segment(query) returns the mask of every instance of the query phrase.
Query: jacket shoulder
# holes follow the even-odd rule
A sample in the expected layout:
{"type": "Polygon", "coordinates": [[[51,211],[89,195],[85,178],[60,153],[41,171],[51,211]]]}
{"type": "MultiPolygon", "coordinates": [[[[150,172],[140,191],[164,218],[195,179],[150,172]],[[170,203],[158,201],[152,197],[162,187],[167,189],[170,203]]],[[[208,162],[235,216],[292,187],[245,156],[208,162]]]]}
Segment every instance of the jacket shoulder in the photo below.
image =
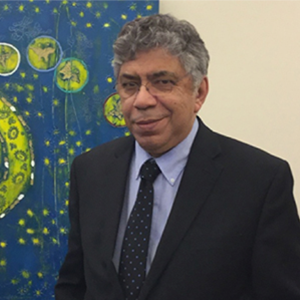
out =
{"type": "Polygon", "coordinates": [[[73,164],[86,164],[88,165],[102,162],[106,162],[111,160],[120,156],[126,152],[133,150],[134,143],[134,139],[131,135],[127,137],[121,137],[102,144],[97,146],[86,152],[79,155],[74,159],[73,164]]]}

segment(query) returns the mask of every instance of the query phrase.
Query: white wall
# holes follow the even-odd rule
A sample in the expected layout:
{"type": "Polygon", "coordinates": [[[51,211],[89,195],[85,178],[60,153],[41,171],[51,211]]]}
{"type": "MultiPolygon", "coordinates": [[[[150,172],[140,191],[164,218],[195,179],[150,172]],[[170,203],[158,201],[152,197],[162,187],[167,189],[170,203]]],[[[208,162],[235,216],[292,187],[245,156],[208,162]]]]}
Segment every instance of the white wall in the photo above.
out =
{"type": "Polygon", "coordinates": [[[205,104],[199,114],[207,125],[216,131],[254,145],[287,160],[291,166],[295,181],[295,195],[299,212],[300,210],[300,98],[300,1],[214,1],[186,0],[182,1],[166,0],[160,0],[160,13],[170,13],[180,19],[185,19],[194,24],[206,44],[211,56],[211,61],[209,70],[210,92],[205,104]]]}

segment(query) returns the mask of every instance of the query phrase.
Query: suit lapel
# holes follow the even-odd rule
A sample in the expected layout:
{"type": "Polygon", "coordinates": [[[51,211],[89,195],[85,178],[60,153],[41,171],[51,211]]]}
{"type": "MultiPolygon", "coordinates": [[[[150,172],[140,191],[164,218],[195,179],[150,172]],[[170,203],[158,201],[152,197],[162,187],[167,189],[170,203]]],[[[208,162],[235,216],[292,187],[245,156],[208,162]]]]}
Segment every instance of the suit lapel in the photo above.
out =
{"type": "Polygon", "coordinates": [[[215,159],[220,153],[220,149],[217,141],[214,135],[205,125],[200,123],[200,127],[192,147],[189,157],[176,198],[163,234],[150,270],[140,295],[139,300],[145,300],[150,290],[154,287],[156,282],[184,237],[194,219],[198,214],[213,188],[214,184],[222,170],[222,166],[217,163],[215,159]]]}
{"type": "Polygon", "coordinates": [[[95,165],[94,168],[97,170],[95,174],[96,180],[95,186],[97,191],[93,196],[94,200],[93,202],[96,203],[101,199],[101,207],[93,207],[96,216],[95,219],[98,223],[96,227],[101,231],[97,234],[99,242],[99,247],[95,246],[95,252],[94,257],[101,257],[101,260],[97,259],[95,260],[95,264],[99,263],[98,268],[96,265],[95,269],[102,270],[106,270],[107,280],[111,285],[112,294],[110,295],[115,299],[123,299],[123,293],[120,285],[115,267],[112,261],[115,248],[116,239],[118,231],[120,218],[126,189],[127,180],[132,154],[134,150],[134,141],[133,137],[129,137],[121,141],[113,144],[114,149],[110,145],[106,151],[110,154],[105,156],[104,161],[101,168],[95,165]],[[100,178],[102,182],[98,182],[100,178]]]}
{"type": "Polygon", "coordinates": [[[106,221],[103,234],[105,241],[105,245],[107,245],[105,252],[105,256],[111,261],[114,251],[116,238],[118,230],[120,217],[121,215],[124,197],[126,189],[127,177],[129,170],[132,155],[134,147],[134,138],[128,138],[123,144],[113,151],[113,158],[108,164],[109,166],[108,171],[105,175],[105,186],[101,193],[105,193],[106,197],[105,206],[105,214],[104,218],[106,221]]]}

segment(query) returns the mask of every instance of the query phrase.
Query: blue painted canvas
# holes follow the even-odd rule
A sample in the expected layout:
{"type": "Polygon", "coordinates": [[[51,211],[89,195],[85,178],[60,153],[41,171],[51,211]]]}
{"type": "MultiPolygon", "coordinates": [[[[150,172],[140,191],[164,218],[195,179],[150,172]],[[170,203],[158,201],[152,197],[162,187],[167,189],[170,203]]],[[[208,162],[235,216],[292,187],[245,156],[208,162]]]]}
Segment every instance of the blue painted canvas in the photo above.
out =
{"type": "Polygon", "coordinates": [[[158,1],[50,1],[0,1],[0,250],[0,299],[20,300],[29,299],[53,299],[53,289],[59,268],[67,250],[69,173],[71,163],[75,156],[111,139],[128,134],[120,108],[119,97],[115,92],[112,65],[112,45],[119,31],[125,22],[141,16],[158,13],[158,1]]]}

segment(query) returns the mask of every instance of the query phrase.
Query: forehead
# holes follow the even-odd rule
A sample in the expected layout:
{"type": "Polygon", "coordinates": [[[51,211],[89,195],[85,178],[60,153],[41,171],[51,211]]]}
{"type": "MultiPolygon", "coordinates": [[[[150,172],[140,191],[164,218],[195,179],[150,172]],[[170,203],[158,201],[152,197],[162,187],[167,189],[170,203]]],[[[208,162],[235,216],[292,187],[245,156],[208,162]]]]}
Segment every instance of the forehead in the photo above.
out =
{"type": "Polygon", "coordinates": [[[180,76],[186,73],[178,57],[171,54],[166,50],[161,48],[159,48],[146,51],[138,52],[134,60],[126,62],[121,66],[119,76],[123,76],[124,74],[128,74],[142,77],[146,77],[150,75],[163,72],[173,74],[180,76]]]}

